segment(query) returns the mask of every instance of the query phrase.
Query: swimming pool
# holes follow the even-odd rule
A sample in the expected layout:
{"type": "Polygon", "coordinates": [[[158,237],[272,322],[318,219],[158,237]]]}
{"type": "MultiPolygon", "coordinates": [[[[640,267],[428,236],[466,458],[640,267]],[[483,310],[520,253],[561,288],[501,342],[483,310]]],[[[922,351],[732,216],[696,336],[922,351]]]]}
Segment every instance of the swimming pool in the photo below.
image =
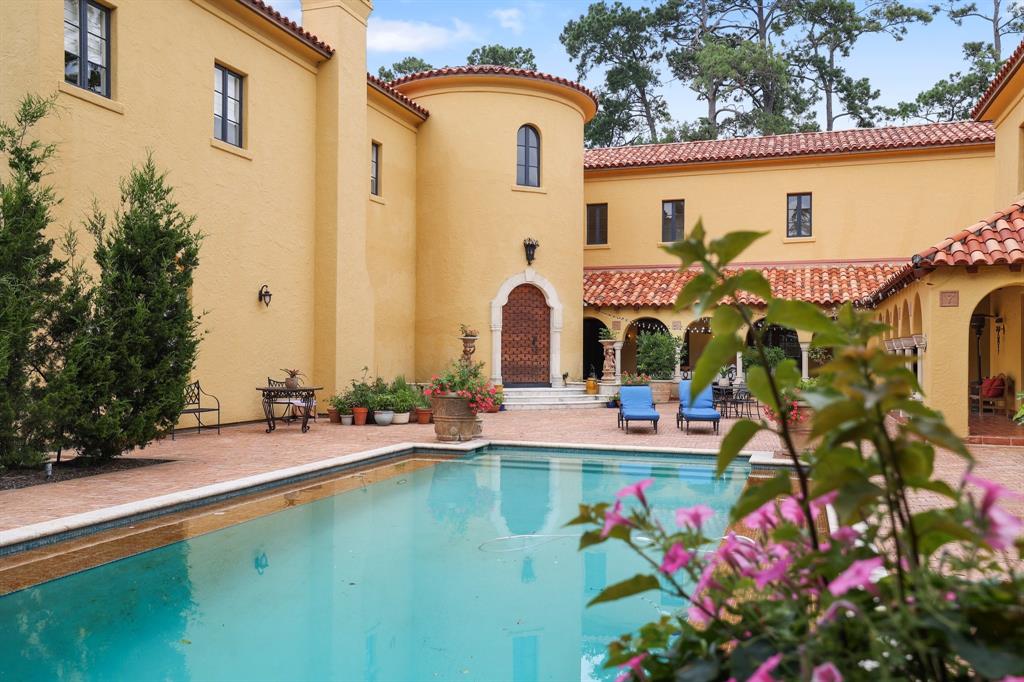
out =
{"type": "Polygon", "coordinates": [[[0,597],[0,679],[173,680],[354,680],[407,682],[441,680],[610,680],[617,674],[601,668],[607,641],[665,612],[681,607],[654,592],[588,609],[585,604],[605,586],[646,568],[621,543],[608,543],[577,552],[579,529],[563,527],[581,502],[610,501],[621,486],[647,476],[656,479],[647,497],[665,511],[699,502],[718,510],[709,532],[723,535],[728,509],[742,490],[749,472],[745,462],[731,467],[721,479],[715,479],[713,457],[491,447],[473,456],[422,462],[379,477],[351,473],[348,489],[0,597]]]}

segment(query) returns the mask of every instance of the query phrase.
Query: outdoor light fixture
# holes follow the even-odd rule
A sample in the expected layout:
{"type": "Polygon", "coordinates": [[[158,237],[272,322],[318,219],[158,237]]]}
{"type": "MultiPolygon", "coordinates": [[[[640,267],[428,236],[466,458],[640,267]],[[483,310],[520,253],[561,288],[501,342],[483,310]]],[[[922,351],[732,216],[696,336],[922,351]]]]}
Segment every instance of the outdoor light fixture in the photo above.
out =
{"type": "Polygon", "coordinates": [[[526,238],[523,242],[526,257],[528,265],[532,265],[532,263],[535,258],[536,251],[539,246],[539,241],[532,238],[526,238]]]}
{"type": "Polygon", "coordinates": [[[1005,331],[1005,326],[1003,318],[997,312],[994,319],[994,325],[996,337],[997,354],[1001,352],[1000,348],[1002,336],[1005,331]]]}
{"type": "Polygon", "coordinates": [[[258,295],[258,300],[263,303],[265,306],[269,307],[272,298],[272,294],[267,284],[263,284],[259,290],[258,295]]]}

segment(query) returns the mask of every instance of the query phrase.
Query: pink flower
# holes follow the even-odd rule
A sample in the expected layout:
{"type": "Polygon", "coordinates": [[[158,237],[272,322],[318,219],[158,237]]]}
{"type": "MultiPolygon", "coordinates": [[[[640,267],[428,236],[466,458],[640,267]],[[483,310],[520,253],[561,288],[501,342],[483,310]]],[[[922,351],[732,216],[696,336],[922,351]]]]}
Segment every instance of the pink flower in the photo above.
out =
{"type": "Polygon", "coordinates": [[[815,667],[812,672],[811,682],[843,682],[843,677],[839,671],[833,663],[828,662],[815,667]]]}
{"type": "Polygon", "coordinates": [[[1021,534],[1024,529],[1021,519],[999,507],[992,506],[988,511],[988,528],[985,539],[992,548],[999,550],[1004,550],[1010,548],[1021,534]]]}
{"type": "Polygon", "coordinates": [[[619,499],[632,495],[636,497],[644,507],[648,506],[644,491],[648,487],[653,484],[654,480],[650,478],[639,481],[634,484],[628,485],[620,489],[616,496],[619,499]]]}
{"type": "Polygon", "coordinates": [[[712,599],[705,595],[700,597],[696,597],[694,601],[688,609],[688,619],[698,626],[706,625],[712,618],[717,616],[717,609],[712,599]]]}
{"type": "Polygon", "coordinates": [[[633,525],[631,521],[621,515],[622,501],[617,501],[611,509],[606,510],[605,517],[605,523],[601,535],[602,538],[607,538],[613,528],[620,525],[629,527],[633,525]]]}
{"type": "Polygon", "coordinates": [[[816,516],[824,510],[826,506],[831,505],[835,501],[838,496],[838,491],[833,490],[810,501],[810,505],[813,516],[816,516]]]}
{"type": "Polygon", "coordinates": [[[754,575],[755,583],[758,589],[763,589],[768,584],[779,580],[785,576],[793,560],[789,553],[781,547],[781,556],[773,563],[766,568],[754,575]]]}
{"type": "Polygon", "coordinates": [[[649,655],[646,652],[632,658],[620,667],[624,668],[623,672],[616,678],[616,682],[624,682],[634,676],[639,680],[646,681],[647,677],[642,665],[643,660],[649,655]]]}
{"type": "Polygon", "coordinates": [[[782,654],[775,654],[767,659],[757,668],[752,676],[748,678],[748,682],[775,682],[775,678],[770,674],[778,665],[782,658],[782,654]]]}
{"type": "Polygon", "coordinates": [[[859,536],[859,532],[851,527],[843,526],[834,531],[830,536],[835,540],[846,545],[852,544],[859,536]]]}
{"type": "Polygon", "coordinates": [[[665,556],[661,565],[660,570],[667,575],[675,572],[687,565],[692,557],[692,554],[685,549],[680,543],[674,543],[665,556]]]}
{"type": "Polygon", "coordinates": [[[843,598],[832,603],[826,610],[818,620],[818,624],[822,625],[832,621],[840,610],[855,612],[857,611],[857,607],[851,602],[843,598]]]}
{"type": "Polygon", "coordinates": [[[1020,499],[1024,497],[1017,493],[1011,491],[999,484],[967,473],[964,477],[964,481],[972,484],[984,490],[984,496],[981,505],[981,510],[983,514],[988,515],[989,511],[998,499],[1003,498],[1020,499]]]}
{"type": "Polygon", "coordinates": [[[686,508],[678,508],[676,511],[676,523],[681,527],[688,526],[696,530],[700,528],[704,522],[714,516],[714,511],[709,507],[703,504],[699,504],[692,507],[686,508]]]}
{"type": "Polygon", "coordinates": [[[777,524],[778,518],[774,500],[770,500],[744,518],[744,523],[748,528],[761,530],[766,532],[777,524]]]}
{"type": "Polygon", "coordinates": [[[953,591],[949,591],[945,593],[944,598],[947,602],[952,602],[957,601],[957,595],[953,591]]]}
{"type": "Polygon", "coordinates": [[[841,596],[851,589],[858,588],[865,588],[871,584],[870,579],[873,572],[882,567],[884,560],[880,557],[874,557],[869,559],[855,561],[828,585],[829,592],[834,596],[841,596]]]}
{"type": "Polygon", "coordinates": [[[803,525],[805,518],[802,508],[796,499],[792,497],[786,497],[781,501],[780,508],[781,515],[784,519],[796,525],[803,525]]]}
{"type": "Polygon", "coordinates": [[[1024,682],[1024,676],[1014,676],[1008,675],[1001,679],[1000,682],[1024,682]]]}

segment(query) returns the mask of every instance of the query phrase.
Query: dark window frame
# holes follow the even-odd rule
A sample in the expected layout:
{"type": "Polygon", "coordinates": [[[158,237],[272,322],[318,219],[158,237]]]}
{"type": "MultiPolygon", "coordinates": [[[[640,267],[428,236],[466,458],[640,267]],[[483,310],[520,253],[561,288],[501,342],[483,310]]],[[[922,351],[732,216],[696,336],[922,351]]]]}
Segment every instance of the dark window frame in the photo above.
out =
{"type": "Polygon", "coordinates": [[[662,219],[661,232],[661,243],[673,243],[682,239],[685,233],[685,199],[671,199],[669,200],[662,200],[661,215],[662,219]],[[668,216],[665,209],[666,205],[672,205],[672,213],[671,217],[668,216]],[[680,210],[676,210],[677,203],[680,210]],[[671,233],[666,231],[671,229],[671,233]]]}
{"type": "MultiPolygon", "coordinates": [[[[219,62],[215,62],[215,74],[220,82],[221,92],[220,127],[217,127],[215,118],[214,138],[227,144],[241,148],[245,148],[245,127],[244,123],[245,97],[245,75],[237,72],[219,62]],[[228,102],[230,98],[228,94],[228,83],[230,76],[238,79],[238,121],[231,121],[228,117],[228,102]],[[238,124],[238,143],[231,142],[228,138],[228,122],[238,124]]],[[[218,116],[216,110],[213,115],[218,116]]]]}
{"type": "Polygon", "coordinates": [[[813,193],[808,192],[787,193],[786,204],[786,239],[804,239],[813,237],[813,193]],[[794,198],[798,199],[796,208],[790,208],[790,202],[794,198]],[[807,221],[806,226],[803,225],[802,216],[806,209],[807,221]],[[804,206],[804,199],[806,199],[806,206],[804,206]],[[807,227],[804,235],[804,227],[807,227]]]}
{"type": "Polygon", "coordinates": [[[541,187],[541,137],[538,129],[531,124],[523,124],[517,131],[516,185],[526,187],[541,187]],[[532,148],[536,150],[536,166],[530,164],[529,152],[532,148]],[[530,183],[530,170],[536,170],[536,183],[530,183]],[[535,145],[531,146],[530,133],[535,137],[535,145]],[[526,136],[524,142],[520,142],[520,137],[526,130],[526,136]],[[523,153],[524,164],[519,162],[521,149],[523,153]]]}
{"type": "Polygon", "coordinates": [[[370,193],[375,196],[381,196],[381,152],[382,146],[380,142],[375,141],[371,141],[371,165],[370,188],[370,193]]]}
{"type": "MultiPolygon", "coordinates": [[[[111,29],[113,9],[94,0],[79,0],[78,13],[78,69],[77,78],[73,81],[69,79],[65,68],[64,82],[104,97],[111,98],[111,86],[113,70],[111,60],[111,46],[112,38],[111,29]],[[103,17],[104,25],[104,57],[106,73],[106,80],[101,93],[89,86],[88,81],[88,49],[90,34],[88,27],[88,10],[90,6],[100,11],[103,17]]],[[[62,24],[67,24],[66,20],[62,19],[62,24]]]]}
{"type": "Polygon", "coordinates": [[[608,244],[608,203],[595,203],[586,205],[586,245],[591,246],[602,246],[608,244]],[[592,241],[591,209],[604,209],[596,212],[603,214],[603,223],[595,227],[594,239],[592,241]],[[602,235],[600,231],[603,227],[603,239],[599,240],[602,235]]]}

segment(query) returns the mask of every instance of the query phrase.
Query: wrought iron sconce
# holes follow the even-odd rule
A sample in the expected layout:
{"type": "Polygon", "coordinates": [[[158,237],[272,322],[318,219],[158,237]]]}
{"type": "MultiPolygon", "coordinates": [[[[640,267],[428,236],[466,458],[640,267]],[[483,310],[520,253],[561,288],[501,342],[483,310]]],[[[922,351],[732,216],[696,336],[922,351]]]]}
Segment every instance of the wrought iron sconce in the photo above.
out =
{"type": "Polygon", "coordinates": [[[996,340],[997,354],[1000,353],[1001,339],[1005,331],[1004,319],[997,312],[994,318],[994,328],[996,336],[996,340]]]}
{"type": "Polygon", "coordinates": [[[526,238],[523,242],[526,257],[528,265],[532,265],[532,263],[535,258],[536,249],[540,246],[539,241],[532,238],[526,238]]]}
{"type": "Polygon", "coordinates": [[[259,290],[258,295],[258,301],[262,302],[267,307],[269,307],[272,298],[272,294],[267,284],[263,284],[259,290]]]}

